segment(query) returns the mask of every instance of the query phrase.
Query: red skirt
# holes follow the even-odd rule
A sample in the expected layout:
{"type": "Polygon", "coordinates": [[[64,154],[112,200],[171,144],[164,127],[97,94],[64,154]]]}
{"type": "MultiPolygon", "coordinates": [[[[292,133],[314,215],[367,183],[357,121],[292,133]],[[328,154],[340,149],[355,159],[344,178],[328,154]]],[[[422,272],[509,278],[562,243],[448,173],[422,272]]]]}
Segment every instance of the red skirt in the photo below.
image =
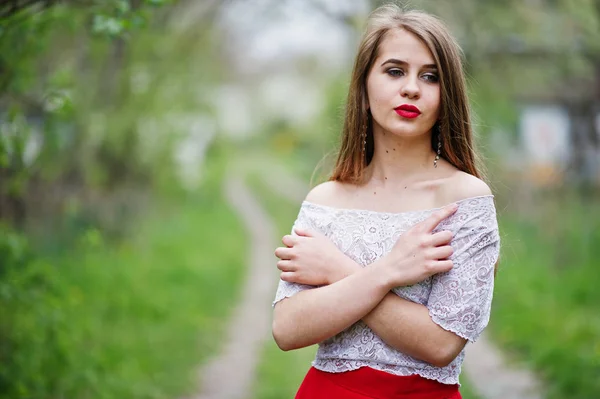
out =
{"type": "Polygon", "coordinates": [[[462,399],[457,384],[453,385],[443,384],[437,381],[427,379],[417,375],[405,376],[399,376],[367,367],[351,371],[339,373],[332,373],[321,371],[311,367],[294,398],[299,399],[364,399],[368,398],[375,399],[462,399]]]}

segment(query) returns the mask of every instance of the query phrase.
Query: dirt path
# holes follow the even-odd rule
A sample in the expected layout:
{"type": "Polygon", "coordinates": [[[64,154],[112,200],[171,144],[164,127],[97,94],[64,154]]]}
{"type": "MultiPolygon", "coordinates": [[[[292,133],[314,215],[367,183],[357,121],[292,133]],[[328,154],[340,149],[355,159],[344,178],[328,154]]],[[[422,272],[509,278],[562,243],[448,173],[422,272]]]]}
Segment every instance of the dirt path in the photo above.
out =
{"type": "Polygon", "coordinates": [[[475,344],[468,344],[463,369],[473,389],[484,399],[542,399],[541,386],[533,374],[527,369],[508,364],[502,355],[501,351],[483,334],[475,344]]]}
{"type": "Polygon", "coordinates": [[[201,393],[193,399],[249,399],[252,395],[252,388],[256,367],[260,358],[264,342],[271,337],[271,302],[273,298],[278,276],[274,269],[275,258],[273,254],[275,238],[275,230],[269,217],[242,181],[236,177],[231,177],[225,183],[226,198],[237,212],[244,223],[248,232],[249,246],[247,278],[237,307],[232,316],[225,340],[225,344],[220,355],[211,361],[200,371],[201,393]]]}

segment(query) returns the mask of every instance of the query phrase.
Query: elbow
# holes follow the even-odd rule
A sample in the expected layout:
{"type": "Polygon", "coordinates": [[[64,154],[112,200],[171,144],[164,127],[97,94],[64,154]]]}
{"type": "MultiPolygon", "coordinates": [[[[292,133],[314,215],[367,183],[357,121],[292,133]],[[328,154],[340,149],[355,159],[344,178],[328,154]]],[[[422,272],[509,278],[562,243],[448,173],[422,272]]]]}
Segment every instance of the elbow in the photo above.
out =
{"type": "Polygon", "coordinates": [[[276,319],[274,319],[272,325],[272,334],[275,342],[279,348],[283,351],[289,351],[295,349],[295,348],[292,344],[291,340],[289,340],[289,336],[282,328],[281,323],[278,323],[276,319]]]}
{"type": "Polygon", "coordinates": [[[453,357],[445,355],[440,354],[436,354],[430,358],[428,362],[434,366],[440,368],[448,366],[456,357],[456,356],[453,357]]]}
{"type": "Polygon", "coordinates": [[[272,335],[277,346],[283,351],[289,351],[304,348],[320,341],[314,342],[310,341],[313,336],[305,326],[301,327],[297,321],[300,317],[288,308],[283,305],[276,305],[274,312],[272,326],[272,335]]]}
{"type": "Polygon", "coordinates": [[[292,313],[289,309],[285,308],[285,304],[277,304],[274,310],[272,325],[272,335],[277,346],[283,351],[289,351],[302,348],[297,329],[293,321],[293,317],[290,317],[290,313],[292,313]]]}
{"type": "Polygon", "coordinates": [[[445,367],[452,363],[456,358],[464,347],[466,341],[461,340],[462,342],[455,344],[448,344],[436,347],[430,355],[428,360],[426,361],[436,367],[445,367]]]}
{"type": "Polygon", "coordinates": [[[285,352],[289,351],[293,349],[294,349],[289,341],[285,340],[285,338],[273,331],[273,337],[275,342],[279,348],[281,350],[285,352]]]}

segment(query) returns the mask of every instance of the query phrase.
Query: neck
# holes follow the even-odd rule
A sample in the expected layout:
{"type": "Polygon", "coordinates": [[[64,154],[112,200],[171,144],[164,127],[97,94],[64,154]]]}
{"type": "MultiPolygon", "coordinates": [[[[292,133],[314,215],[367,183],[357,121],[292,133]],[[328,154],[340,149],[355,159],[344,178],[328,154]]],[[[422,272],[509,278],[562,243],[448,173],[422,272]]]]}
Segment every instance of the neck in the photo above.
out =
{"type": "Polygon", "coordinates": [[[367,169],[366,174],[367,181],[371,181],[383,184],[403,184],[407,182],[417,180],[425,173],[432,172],[435,154],[431,147],[431,138],[429,134],[425,134],[409,138],[397,136],[388,132],[382,132],[374,131],[375,146],[373,158],[367,169]]]}

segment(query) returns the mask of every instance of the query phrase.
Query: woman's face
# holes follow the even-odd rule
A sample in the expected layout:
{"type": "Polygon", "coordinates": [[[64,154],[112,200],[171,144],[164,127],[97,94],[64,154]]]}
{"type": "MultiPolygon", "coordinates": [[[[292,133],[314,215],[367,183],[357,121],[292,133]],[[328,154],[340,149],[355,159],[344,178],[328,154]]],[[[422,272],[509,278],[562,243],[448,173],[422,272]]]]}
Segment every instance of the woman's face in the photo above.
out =
{"type": "Polygon", "coordinates": [[[440,88],[438,71],[431,53],[424,43],[419,40],[414,34],[402,29],[393,29],[388,32],[380,45],[378,55],[367,77],[367,85],[368,103],[373,119],[373,127],[375,132],[382,131],[405,137],[414,137],[428,133],[432,128],[438,119],[440,102],[440,88]]]}

